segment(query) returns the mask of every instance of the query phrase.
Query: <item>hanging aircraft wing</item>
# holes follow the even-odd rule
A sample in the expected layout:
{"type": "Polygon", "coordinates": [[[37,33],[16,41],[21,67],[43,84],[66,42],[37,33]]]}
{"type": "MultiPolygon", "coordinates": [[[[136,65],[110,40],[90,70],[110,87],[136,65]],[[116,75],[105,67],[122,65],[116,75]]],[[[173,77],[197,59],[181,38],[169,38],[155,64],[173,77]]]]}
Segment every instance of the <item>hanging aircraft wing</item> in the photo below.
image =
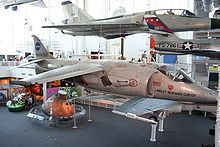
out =
{"type": "MultiPolygon", "coordinates": [[[[116,38],[121,36],[122,37],[136,33],[137,33],[137,30],[142,30],[142,32],[144,32],[149,31],[148,26],[141,23],[130,23],[124,24],[106,23],[98,23],[94,24],[90,23],[91,24],[80,24],[62,25],[43,26],[41,27],[44,28],[55,28],[61,30],[65,34],[69,34],[75,36],[101,36],[107,39],[109,39],[116,38]]],[[[139,32],[140,34],[140,31],[139,32]]]]}
{"type": "Polygon", "coordinates": [[[179,104],[178,102],[167,100],[156,99],[150,98],[145,98],[135,97],[118,107],[113,110],[113,113],[120,114],[118,113],[123,113],[128,114],[128,113],[137,115],[142,115],[148,113],[149,113],[163,109],[168,108],[177,104],[179,104]]]}
{"type": "Polygon", "coordinates": [[[160,52],[164,52],[162,51],[167,52],[171,52],[172,54],[172,52],[185,54],[189,54],[204,53],[216,53],[220,52],[220,51],[213,50],[209,49],[211,50],[207,49],[206,50],[204,49],[198,49],[194,50],[196,49],[190,50],[178,50],[180,49],[176,50],[171,49],[167,50],[159,50],[160,52]]]}
{"type": "Polygon", "coordinates": [[[191,54],[202,53],[219,53],[219,51],[212,50],[210,49],[211,50],[206,49],[208,50],[200,49],[202,50],[196,49],[198,50],[183,50],[179,51],[179,52],[187,54],[191,54]]]}
{"type": "Polygon", "coordinates": [[[175,50],[171,49],[173,50],[169,49],[170,50],[166,49],[168,50],[158,50],[158,53],[161,54],[173,54],[177,55],[190,54],[200,56],[205,56],[209,57],[220,58],[220,51],[209,49],[201,49],[185,50],[175,50]]]}
{"type": "Polygon", "coordinates": [[[100,64],[74,64],[76,65],[71,65],[62,67],[52,70],[39,74],[38,74],[35,76],[30,77],[23,79],[19,81],[11,81],[11,84],[25,85],[29,85],[37,83],[41,84],[41,83],[54,81],[55,80],[59,80],[73,77],[83,75],[100,71],[104,70],[103,69],[100,64]]]}

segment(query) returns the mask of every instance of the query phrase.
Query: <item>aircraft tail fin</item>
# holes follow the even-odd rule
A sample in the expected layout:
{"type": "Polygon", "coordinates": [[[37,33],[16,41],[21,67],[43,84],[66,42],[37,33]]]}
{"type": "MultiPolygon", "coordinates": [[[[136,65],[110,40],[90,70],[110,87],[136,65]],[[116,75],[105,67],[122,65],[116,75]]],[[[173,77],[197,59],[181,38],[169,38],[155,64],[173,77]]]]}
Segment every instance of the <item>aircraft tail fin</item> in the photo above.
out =
{"type": "Polygon", "coordinates": [[[37,59],[55,59],[55,57],[53,57],[45,47],[37,36],[33,35],[32,36],[34,39],[34,53],[37,59]]]}
{"type": "Polygon", "coordinates": [[[70,24],[83,22],[87,22],[93,20],[94,20],[94,18],[80,8],[74,4],[70,1],[65,1],[61,3],[62,5],[65,18],[65,20],[63,20],[63,23],[66,24],[70,24]]]}

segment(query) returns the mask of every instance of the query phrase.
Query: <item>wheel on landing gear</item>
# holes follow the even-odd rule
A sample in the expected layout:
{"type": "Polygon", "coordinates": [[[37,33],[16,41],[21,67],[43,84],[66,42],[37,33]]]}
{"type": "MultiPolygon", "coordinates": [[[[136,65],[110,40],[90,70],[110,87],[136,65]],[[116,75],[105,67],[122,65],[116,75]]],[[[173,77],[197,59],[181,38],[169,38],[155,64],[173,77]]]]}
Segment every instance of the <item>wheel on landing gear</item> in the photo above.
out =
{"type": "Polygon", "coordinates": [[[17,11],[17,6],[15,6],[13,7],[12,8],[13,11],[17,11]]]}
{"type": "Polygon", "coordinates": [[[154,120],[154,121],[158,122],[158,118],[154,115],[150,116],[148,119],[154,120]]]}

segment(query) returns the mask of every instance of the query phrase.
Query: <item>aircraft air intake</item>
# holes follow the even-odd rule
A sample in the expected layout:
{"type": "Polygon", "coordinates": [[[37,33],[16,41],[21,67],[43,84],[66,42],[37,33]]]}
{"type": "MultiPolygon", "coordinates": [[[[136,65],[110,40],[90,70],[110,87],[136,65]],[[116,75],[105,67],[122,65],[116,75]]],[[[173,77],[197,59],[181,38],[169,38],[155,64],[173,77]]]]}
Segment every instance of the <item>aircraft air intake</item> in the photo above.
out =
{"type": "Polygon", "coordinates": [[[219,29],[220,27],[220,20],[218,19],[211,19],[211,29],[219,29]]]}

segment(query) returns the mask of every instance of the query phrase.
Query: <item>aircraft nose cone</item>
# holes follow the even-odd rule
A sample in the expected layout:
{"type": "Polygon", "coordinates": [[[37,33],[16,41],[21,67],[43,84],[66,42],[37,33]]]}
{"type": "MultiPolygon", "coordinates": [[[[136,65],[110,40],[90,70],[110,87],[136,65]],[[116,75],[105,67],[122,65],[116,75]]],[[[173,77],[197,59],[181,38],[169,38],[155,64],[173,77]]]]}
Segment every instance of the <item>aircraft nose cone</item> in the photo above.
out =
{"type": "Polygon", "coordinates": [[[220,19],[211,19],[211,29],[219,29],[220,27],[220,19]]]}
{"type": "Polygon", "coordinates": [[[208,89],[208,91],[204,94],[206,95],[204,95],[206,100],[208,101],[206,102],[212,103],[216,103],[217,101],[218,93],[212,90],[208,89]]]}

